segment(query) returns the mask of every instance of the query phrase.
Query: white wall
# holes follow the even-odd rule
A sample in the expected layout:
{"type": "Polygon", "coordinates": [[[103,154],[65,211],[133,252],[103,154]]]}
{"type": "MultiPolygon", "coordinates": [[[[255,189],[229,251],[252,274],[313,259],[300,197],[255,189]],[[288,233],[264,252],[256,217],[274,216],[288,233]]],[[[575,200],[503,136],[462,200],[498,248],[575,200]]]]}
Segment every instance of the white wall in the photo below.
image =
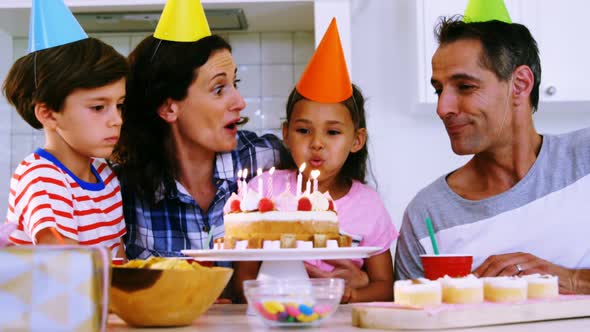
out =
{"type": "MultiPolygon", "coordinates": [[[[405,207],[419,190],[446,172],[454,169],[466,161],[468,157],[459,157],[453,154],[445,130],[437,117],[433,106],[432,111],[418,114],[412,111],[417,100],[417,63],[415,13],[415,0],[352,0],[352,79],[362,88],[367,99],[368,130],[370,137],[370,154],[378,184],[378,189],[384,199],[395,224],[399,228],[405,207]]],[[[534,116],[537,129],[544,133],[559,133],[590,126],[590,112],[548,113],[541,110],[534,116]]]]}
{"type": "MultiPolygon", "coordinates": [[[[4,219],[6,211],[9,190],[8,189],[11,170],[10,164],[11,154],[11,132],[12,128],[11,121],[12,113],[9,111],[9,107],[5,98],[0,97],[0,147],[9,147],[7,148],[0,148],[0,224],[4,219]]],[[[0,58],[0,87],[8,72],[13,58],[13,50],[12,37],[0,29],[0,58]]]]}

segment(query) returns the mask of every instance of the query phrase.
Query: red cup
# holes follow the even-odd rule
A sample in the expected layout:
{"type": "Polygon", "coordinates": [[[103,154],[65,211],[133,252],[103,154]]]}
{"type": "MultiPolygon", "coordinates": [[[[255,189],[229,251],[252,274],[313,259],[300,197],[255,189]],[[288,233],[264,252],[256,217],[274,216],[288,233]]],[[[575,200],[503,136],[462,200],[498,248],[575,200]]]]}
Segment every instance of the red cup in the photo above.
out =
{"type": "Polygon", "coordinates": [[[471,272],[473,256],[469,255],[420,255],[423,267],[425,277],[431,280],[435,280],[446,275],[450,277],[463,277],[469,275],[471,272]]]}

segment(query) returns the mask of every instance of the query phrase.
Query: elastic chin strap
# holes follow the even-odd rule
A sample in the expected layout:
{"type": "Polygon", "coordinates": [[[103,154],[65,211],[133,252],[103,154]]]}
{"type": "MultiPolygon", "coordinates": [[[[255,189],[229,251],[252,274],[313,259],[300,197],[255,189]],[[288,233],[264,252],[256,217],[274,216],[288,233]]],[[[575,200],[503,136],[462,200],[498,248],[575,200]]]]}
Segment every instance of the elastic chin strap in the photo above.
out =
{"type": "Polygon", "coordinates": [[[33,65],[34,79],[34,83],[35,89],[38,89],[37,71],[37,52],[34,52],[33,61],[33,65]]]}

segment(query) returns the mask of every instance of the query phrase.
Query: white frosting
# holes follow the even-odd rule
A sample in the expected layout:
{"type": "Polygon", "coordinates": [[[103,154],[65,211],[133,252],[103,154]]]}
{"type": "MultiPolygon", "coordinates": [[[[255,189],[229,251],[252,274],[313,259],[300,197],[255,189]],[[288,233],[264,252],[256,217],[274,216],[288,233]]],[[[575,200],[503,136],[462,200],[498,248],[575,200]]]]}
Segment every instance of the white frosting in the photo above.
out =
{"type": "Polygon", "coordinates": [[[301,249],[313,249],[313,242],[311,241],[307,241],[297,240],[296,243],[296,248],[301,249]]]}
{"type": "Polygon", "coordinates": [[[523,280],[524,279],[530,284],[553,284],[558,285],[558,277],[556,276],[550,275],[533,274],[529,275],[522,276],[523,280]]]}
{"type": "Polygon", "coordinates": [[[236,241],[235,245],[235,249],[238,250],[243,250],[247,249],[248,245],[248,241],[246,240],[239,240],[241,241],[236,241]]]}
{"type": "Polygon", "coordinates": [[[518,288],[527,289],[527,282],[525,279],[517,277],[488,277],[483,279],[485,285],[490,287],[499,288],[518,288]]]}
{"type": "Polygon", "coordinates": [[[248,190],[248,191],[245,196],[241,202],[240,207],[242,211],[254,211],[258,209],[258,204],[260,199],[260,195],[256,192],[253,190],[248,190]]]}
{"type": "Polygon", "coordinates": [[[327,211],[329,207],[329,202],[327,198],[321,193],[318,191],[314,191],[309,197],[310,201],[312,205],[312,210],[319,211],[327,211]]]}
{"type": "MultiPolygon", "coordinates": [[[[294,211],[290,212],[276,211],[270,211],[264,212],[235,213],[224,215],[224,222],[243,222],[266,221],[277,221],[290,222],[305,221],[328,222],[337,222],[338,220],[336,213],[332,211],[294,211]]],[[[242,200],[242,205],[245,203],[242,200]]]]}
{"type": "Polygon", "coordinates": [[[483,280],[477,278],[472,274],[468,275],[468,276],[460,278],[452,278],[448,276],[439,279],[444,287],[457,288],[479,288],[483,287],[483,280]]]}
{"type": "Polygon", "coordinates": [[[395,281],[394,285],[394,289],[406,293],[412,293],[433,292],[442,293],[441,283],[437,280],[433,281],[423,278],[412,280],[401,280],[395,281]]]}
{"type": "Polygon", "coordinates": [[[327,201],[332,201],[333,203],[333,205],[334,211],[337,211],[336,204],[332,197],[331,196],[329,192],[330,191],[325,191],[323,195],[329,200],[327,201]]]}
{"type": "Polygon", "coordinates": [[[279,195],[275,198],[275,203],[277,210],[286,212],[289,211],[297,211],[297,201],[295,197],[290,191],[286,190],[284,192],[279,195]]]}
{"type": "Polygon", "coordinates": [[[280,240],[264,240],[263,243],[263,249],[280,249],[280,240]]]}
{"type": "Polygon", "coordinates": [[[326,248],[337,248],[339,247],[338,242],[337,240],[327,240],[326,244],[326,248]]]}
{"type": "Polygon", "coordinates": [[[227,214],[231,212],[231,205],[233,201],[238,200],[239,200],[239,196],[234,193],[232,193],[232,194],[224,206],[224,210],[223,208],[224,214],[227,214]]]}

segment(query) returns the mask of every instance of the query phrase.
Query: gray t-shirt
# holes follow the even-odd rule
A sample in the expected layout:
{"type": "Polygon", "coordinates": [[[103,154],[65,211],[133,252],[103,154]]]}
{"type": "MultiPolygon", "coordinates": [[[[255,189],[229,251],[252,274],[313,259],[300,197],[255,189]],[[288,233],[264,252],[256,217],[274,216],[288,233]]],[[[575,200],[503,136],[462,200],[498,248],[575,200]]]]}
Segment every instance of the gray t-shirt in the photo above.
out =
{"type": "Polygon", "coordinates": [[[524,178],[506,192],[481,200],[467,200],[453,192],[446,181],[446,174],[419,192],[406,209],[397,245],[395,261],[395,280],[422,277],[423,272],[420,254],[434,254],[425,221],[428,216],[432,220],[440,252],[444,254],[469,254],[474,256],[473,270],[491,255],[515,252],[527,252],[553,263],[569,268],[590,268],[590,128],[562,135],[544,135],[538,158],[524,178]]]}

